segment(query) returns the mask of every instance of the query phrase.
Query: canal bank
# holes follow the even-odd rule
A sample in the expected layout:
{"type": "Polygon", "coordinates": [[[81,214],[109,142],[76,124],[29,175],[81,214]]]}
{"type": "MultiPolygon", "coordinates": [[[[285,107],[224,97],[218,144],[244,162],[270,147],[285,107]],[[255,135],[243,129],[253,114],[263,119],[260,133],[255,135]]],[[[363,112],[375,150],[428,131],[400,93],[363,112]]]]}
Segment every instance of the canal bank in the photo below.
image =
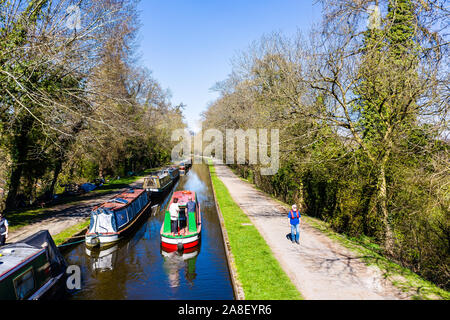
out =
{"type": "MultiPolygon", "coordinates": [[[[301,293],[305,299],[326,300],[342,300],[387,299],[391,300],[400,299],[410,299],[411,295],[394,286],[391,282],[387,280],[379,269],[373,266],[367,266],[358,255],[350,251],[321,232],[305,223],[301,225],[300,245],[292,244],[287,236],[290,232],[287,216],[287,210],[276,201],[257,190],[253,186],[237,177],[226,165],[214,165],[215,176],[223,185],[224,193],[229,192],[231,200],[223,205],[228,206],[236,206],[244,212],[251,225],[259,231],[283,269],[301,293]]],[[[244,230],[246,224],[242,220],[231,226],[246,235],[248,232],[244,230]]],[[[230,229],[227,224],[226,229],[230,235],[230,229]]],[[[241,274],[238,266],[239,279],[241,274]]],[[[237,261],[239,256],[234,254],[237,261]]],[[[221,204],[221,211],[225,211],[221,204]]],[[[272,281],[279,281],[276,277],[272,281]]]]}
{"type": "MultiPolygon", "coordinates": [[[[392,261],[380,254],[377,248],[377,244],[366,238],[354,238],[338,232],[334,231],[330,224],[320,219],[305,215],[302,218],[306,224],[322,233],[334,241],[353,252],[357,256],[367,265],[376,267],[380,270],[384,278],[390,281],[397,288],[411,296],[411,299],[420,300],[449,300],[450,296],[448,291],[443,290],[431,282],[424,279],[410,270],[392,261]]],[[[253,187],[285,208],[286,212],[290,210],[291,205],[287,204],[258,188],[255,184],[240,176],[235,170],[231,169],[239,179],[251,184],[253,187]]]]}
{"type": "Polygon", "coordinates": [[[245,294],[244,289],[241,283],[238,278],[237,266],[232,252],[227,230],[226,230],[224,218],[217,200],[217,195],[215,191],[214,182],[211,173],[211,165],[208,164],[209,170],[212,189],[214,197],[214,200],[222,231],[222,238],[224,246],[226,253],[228,266],[232,283],[234,294],[235,300],[245,300],[245,294]]]}
{"type": "Polygon", "coordinates": [[[223,221],[224,239],[226,246],[229,250],[228,255],[229,255],[230,267],[234,280],[235,289],[238,299],[255,300],[298,300],[303,298],[290,279],[280,266],[271,249],[249,218],[234,201],[230,195],[229,191],[221,180],[216,174],[215,165],[209,165],[210,174],[218,207],[218,211],[223,221]]]}

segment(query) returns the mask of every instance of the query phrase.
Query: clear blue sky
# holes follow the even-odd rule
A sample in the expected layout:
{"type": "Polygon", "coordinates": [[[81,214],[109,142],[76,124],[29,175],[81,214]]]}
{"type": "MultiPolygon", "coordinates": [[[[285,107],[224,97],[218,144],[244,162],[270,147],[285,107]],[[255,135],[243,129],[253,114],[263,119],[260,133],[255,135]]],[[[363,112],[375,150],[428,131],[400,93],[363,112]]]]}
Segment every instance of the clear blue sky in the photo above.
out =
{"type": "Polygon", "coordinates": [[[184,114],[190,129],[196,130],[201,111],[206,110],[208,102],[215,100],[218,95],[209,89],[217,82],[224,80],[231,71],[230,60],[239,52],[245,50],[252,42],[273,31],[281,32],[287,35],[295,34],[298,29],[306,32],[312,24],[320,21],[321,9],[319,4],[314,4],[315,0],[141,0],[139,7],[142,27],[139,36],[139,48],[142,64],[153,71],[153,75],[164,88],[169,88],[172,93],[172,104],[178,104],[182,102],[187,105],[184,114]]]}

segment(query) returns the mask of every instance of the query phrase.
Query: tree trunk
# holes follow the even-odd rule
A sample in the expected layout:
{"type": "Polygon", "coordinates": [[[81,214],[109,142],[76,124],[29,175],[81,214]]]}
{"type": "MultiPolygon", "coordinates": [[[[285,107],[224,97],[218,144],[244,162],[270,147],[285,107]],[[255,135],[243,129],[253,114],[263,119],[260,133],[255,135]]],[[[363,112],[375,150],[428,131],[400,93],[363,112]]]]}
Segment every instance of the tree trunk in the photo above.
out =
{"type": "Polygon", "coordinates": [[[24,162],[28,151],[21,151],[19,155],[19,159],[15,164],[12,169],[9,181],[8,190],[8,194],[5,203],[5,210],[6,212],[16,208],[16,200],[20,185],[20,182],[25,164],[24,162]]]}
{"type": "Polygon", "coordinates": [[[49,190],[47,191],[46,198],[47,200],[51,200],[53,197],[54,191],[58,177],[62,169],[63,160],[61,158],[56,164],[54,171],[53,177],[49,190]]]}
{"type": "Polygon", "coordinates": [[[387,196],[386,175],[385,171],[386,163],[384,160],[380,167],[380,171],[379,175],[378,186],[377,201],[380,213],[381,213],[384,231],[384,248],[388,254],[392,254],[394,247],[394,238],[392,228],[389,219],[389,213],[387,207],[387,196]]]}
{"type": "Polygon", "coordinates": [[[12,170],[9,182],[8,190],[8,194],[5,203],[5,211],[7,212],[11,210],[16,208],[16,199],[20,184],[20,181],[22,174],[24,166],[24,162],[18,162],[20,163],[16,163],[12,170]]]}
{"type": "Polygon", "coordinates": [[[13,154],[13,163],[10,176],[8,188],[8,194],[5,203],[5,211],[9,211],[16,208],[16,200],[20,185],[20,182],[27,157],[28,157],[28,134],[33,122],[32,119],[27,122],[27,118],[18,129],[19,131],[13,141],[14,145],[11,154],[13,154]]]}

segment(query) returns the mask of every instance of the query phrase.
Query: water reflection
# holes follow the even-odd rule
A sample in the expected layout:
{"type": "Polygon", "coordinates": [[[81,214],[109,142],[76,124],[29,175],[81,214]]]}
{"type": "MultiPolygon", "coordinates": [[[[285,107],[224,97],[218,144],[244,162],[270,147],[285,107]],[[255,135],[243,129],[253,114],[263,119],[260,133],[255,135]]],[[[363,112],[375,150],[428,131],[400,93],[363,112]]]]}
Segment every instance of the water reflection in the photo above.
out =
{"type": "Polygon", "coordinates": [[[92,270],[101,272],[108,271],[112,271],[117,260],[117,251],[119,247],[117,244],[112,247],[104,250],[92,250],[86,246],[86,254],[91,257],[90,261],[91,261],[92,270]]]}
{"type": "Polygon", "coordinates": [[[179,287],[180,283],[180,272],[184,269],[185,273],[184,274],[185,278],[192,286],[197,275],[196,272],[196,266],[197,258],[200,252],[200,245],[193,248],[188,249],[181,252],[179,251],[167,251],[161,248],[161,254],[164,260],[164,269],[166,272],[169,280],[170,288],[179,287]]]}

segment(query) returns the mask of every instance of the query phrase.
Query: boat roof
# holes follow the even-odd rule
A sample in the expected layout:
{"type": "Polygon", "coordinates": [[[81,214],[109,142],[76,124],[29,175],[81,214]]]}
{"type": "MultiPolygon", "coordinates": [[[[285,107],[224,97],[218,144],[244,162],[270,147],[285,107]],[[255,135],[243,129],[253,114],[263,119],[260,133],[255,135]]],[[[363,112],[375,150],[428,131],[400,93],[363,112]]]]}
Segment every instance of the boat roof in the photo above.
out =
{"type": "Polygon", "coordinates": [[[168,170],[166,171],[172,170],[172,171],[180,169],[172,166],[171,166],[164,169],[165,171],[168,170]]]}
{"type": "Polygon", "coordinates": [[[191,197],[191,195],[194,202],[196,201],[196,195],[194,191],[191,191],[185,190],[183,191],[175,191],[172,196],[171,203],[172,203],[174,198],[178,198],[178,204],[180,205],[184,205],[189,201],[189,197],[191,197]]]}
{"type": "Polygon", "coordinates": [[[148,178],[163,178],[163,177],[168,175],[168,173],[163,171],[168,170],[166,169],[161,169],[163,170],[151,172],[148,178]]]}
{"type": "Polygon", "coordinates": [[[99,209],[100,208],[102,208],[113,211],[119,210],[127,206],[131,203],[142,194],[146,190],[142,189],[131,189],[129,190],[124,192],[118,195],[117,195],[113,198],[102,204],[93,208],[93,212],[99,209]]]}
{"type": "Polygon", "coordinates": [[[26,244],[22,244],[20,245],[9,245],[5,246],[0,249],[0,280],[4,276],[11,270],[22,263],[29,259],[33,256],[45,250],[46,249],[41,249],[30,246],[26,244]]]}

